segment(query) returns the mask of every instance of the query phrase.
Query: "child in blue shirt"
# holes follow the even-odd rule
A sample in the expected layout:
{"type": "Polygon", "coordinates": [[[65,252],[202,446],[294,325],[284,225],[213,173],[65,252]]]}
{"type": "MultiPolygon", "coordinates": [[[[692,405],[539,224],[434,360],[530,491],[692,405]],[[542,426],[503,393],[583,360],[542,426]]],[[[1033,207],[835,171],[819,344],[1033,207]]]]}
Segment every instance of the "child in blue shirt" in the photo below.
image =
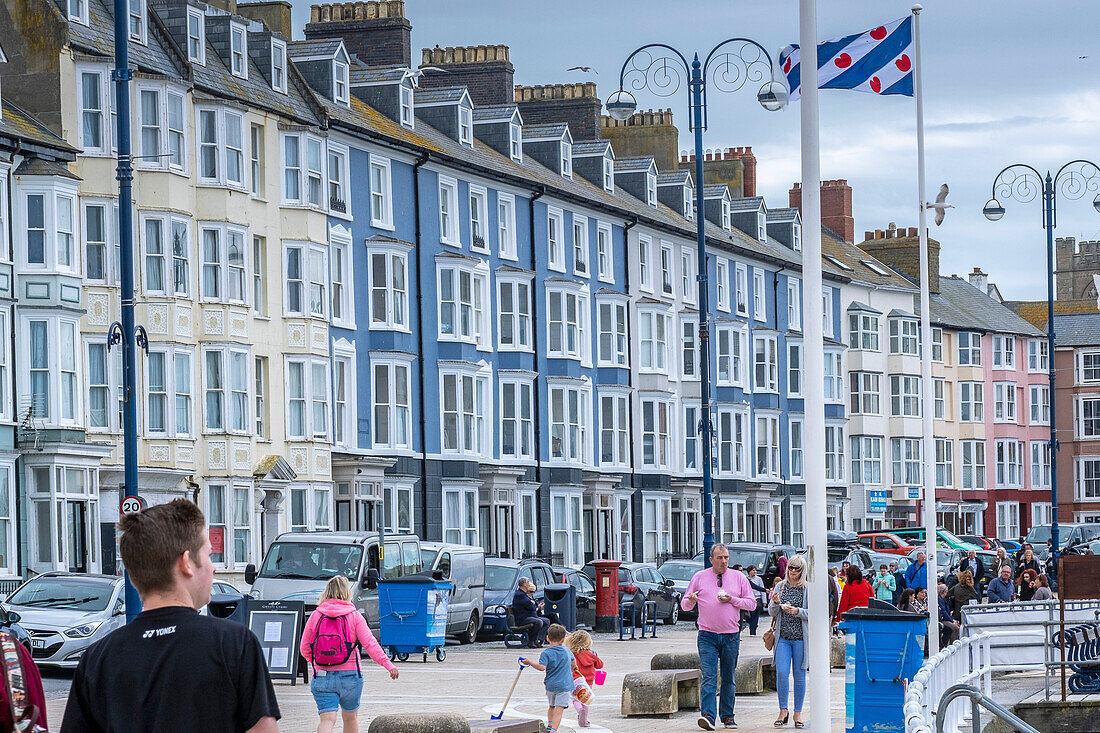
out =
{"type": "Polygon", "coordinates": [[[574,686],[574,673],[576,666],[573,654],[563,643],[567,633],[565,627],[559,624],[552,624],[547,631],[546,638],[549,646],[542,651],[538,662],[522,658],[521,663],[545,673],[544,683],[548,700],[547,727],[549,733],[557,733],[564,710],[571,702],[574,686]]]}

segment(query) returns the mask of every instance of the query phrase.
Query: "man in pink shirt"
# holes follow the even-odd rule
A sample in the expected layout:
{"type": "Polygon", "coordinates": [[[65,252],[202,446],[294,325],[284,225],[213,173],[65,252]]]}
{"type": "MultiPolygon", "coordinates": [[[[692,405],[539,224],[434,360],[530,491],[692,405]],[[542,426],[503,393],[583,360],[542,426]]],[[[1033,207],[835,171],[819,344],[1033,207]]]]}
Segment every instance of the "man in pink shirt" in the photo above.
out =
{"type": "Polygon", "coordinates": [[[689,583],[681,603],[682,608],[689,611],[697,607],[699,632],[697,642],[702,677],[699,726],[705,730],[714,730],[717,711],[725,728],[736,728],[734,710],[736,689],[734,678],[739,650],[740,612],[754,610],[757,604],[748,580],[742,572],[728,570],[729,552],[723,544],[714,544],[710,556],[711,567],[697,572],[689,583]],[[716,706],[718,668],[721,672],[720,712],[716,706]]]}

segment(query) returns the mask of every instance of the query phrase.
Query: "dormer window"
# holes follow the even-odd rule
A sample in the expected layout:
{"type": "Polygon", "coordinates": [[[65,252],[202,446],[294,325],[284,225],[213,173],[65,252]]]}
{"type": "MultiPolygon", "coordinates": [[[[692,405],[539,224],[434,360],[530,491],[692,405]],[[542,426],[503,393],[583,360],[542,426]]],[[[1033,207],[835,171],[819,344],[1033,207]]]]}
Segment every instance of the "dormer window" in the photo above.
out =
{"type": "Polygon", "coordinates": [[[613,162],[610,157],[603,157],[603,188],[609,193],[614,193],[614,185],[613,162]]]}
{"type": "Polygon", "coordinates": [[[647,204],[652,207],[656,208],[657,204],[657,180],[656,175],[651,172],[646,174],[646,192],[647,204]]]}
{"type": "Polygon", "coordinates": [[[202,10],[189,7],[187,11],[187,49],[189,61],[200,65],[205,65],[205,17],[202,10]]]}
{"type": "Polygon", "coordinates": [[[349,66],[347,62],[340,59],[333,60],[333,97],[336,102],[347,105],[350,101],[349,96],[349,66]]]}
{"type": "Polygon", "coordinates": [[[563,141],[560,146],[561,156],[561,174],[565,177],[572,178],[572,147],[571,143],[563,141]]]}
{"type": "Polygon", "coordinates": [[[794,251],[802,251],[801,234],[801,226],[796,222],[793,226],[793,237],[792,241],[794,251]]]}
{"type": "Polygon", "coordinates": [[[510,157],[517,162],[522,162],[522,129],[520,125],[514,122],[509,125],[510,157]]]}
{"type": "Polygon", "coordinates": [[[722,228],[728,230],[731,228],[731,209],[730,202],[724,199],[721,206],[722,224],[722,228]]]}
{"type": "Polygon", "coordinates": [[[146,5],[145,0],[129,0],[129,34],[131,39],[143,45],[146,41],[146,5]]]}
{"type": "Polygon", "coordinates": [[[693,192],[690,186],[685,185],[683,188],[683,207],[684,217],[689,220],[694,219],[694,201],[693,192]]]}
{"type": "Polygon", "coordinates": [[[458,110],[459,126],[459,143],[467,145],[473,146],[472,121],[472,109],[464,106],[459,106],[458,110]]]}
{"type": "Polygon", "coordinates": [[[765,243],[767,238],[766,223],[766,216],[763,210],[758,210],[757,217],[758,240],[765,243]]]}
{"type": "Polygon", "coordinates": [[[69,18],[86,25],[88,24],[88,0],[69,0],[68,4],[69,18]]]}
{"type": "Polygon", "coordinates": [[[246,64],[247,54],[247,37],[245,27],[233,24],[230,28],[231,73],[235,76],[242,78],[247,78],[247,68],[246,64]]]}
{"type": "Polygon", "coordinates": [[[400,88],[400,123],[407,128],[412,129],[414,124],[413,91],[411,87],[403,85],[400,88]]]}
{"type": "Polygon", "coordinates": [[[273,90],[285,93],[287,92],[286,42],[272,37],[271,42],[271,81],[273,90]]]}

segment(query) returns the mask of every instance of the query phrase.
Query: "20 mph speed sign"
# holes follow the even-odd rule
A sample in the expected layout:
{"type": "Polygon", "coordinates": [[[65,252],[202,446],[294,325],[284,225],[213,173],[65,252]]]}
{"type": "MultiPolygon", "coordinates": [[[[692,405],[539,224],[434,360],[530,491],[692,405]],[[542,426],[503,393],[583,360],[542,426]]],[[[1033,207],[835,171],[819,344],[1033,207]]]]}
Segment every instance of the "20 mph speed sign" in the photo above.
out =
{"type": "Polygon", "coordinates": [[[123,498],[120,504],[120,514],[125,515],[139,512],[145,508],[145,501],[139,497],[133,496],[123,498]]]}

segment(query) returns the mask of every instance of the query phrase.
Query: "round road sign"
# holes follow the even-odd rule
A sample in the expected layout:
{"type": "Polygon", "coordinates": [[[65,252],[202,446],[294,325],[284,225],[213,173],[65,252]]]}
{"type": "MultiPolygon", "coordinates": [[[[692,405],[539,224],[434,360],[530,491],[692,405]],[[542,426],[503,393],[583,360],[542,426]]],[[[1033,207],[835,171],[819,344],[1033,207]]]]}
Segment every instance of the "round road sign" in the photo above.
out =
{"type": "Polygon", "coordinates": [[[120,514],[124,515],[139,512],[145,508],[145,501],[139,497],[133,496],[123,498],[120,504],[120,514]]]}

